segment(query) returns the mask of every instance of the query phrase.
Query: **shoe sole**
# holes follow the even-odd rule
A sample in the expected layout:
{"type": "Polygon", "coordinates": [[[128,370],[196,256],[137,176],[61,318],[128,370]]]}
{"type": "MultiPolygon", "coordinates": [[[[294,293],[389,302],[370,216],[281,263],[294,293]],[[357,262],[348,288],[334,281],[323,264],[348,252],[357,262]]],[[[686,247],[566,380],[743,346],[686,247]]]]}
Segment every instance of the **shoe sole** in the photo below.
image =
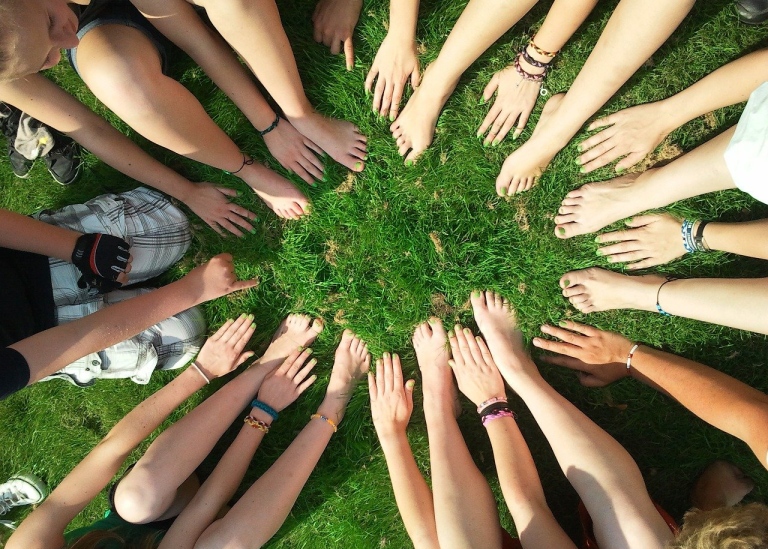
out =
{"type": "Polygon", "coordinates": [[[30,484],[37,490],[40,495],[39,499],[29,503],[33,505],[42,502],[49,493],[48,485],[40,478],[38,476],[31,473],[25,473],[10,477],[9,481],[16,479],[21,480],[30,484]]]}

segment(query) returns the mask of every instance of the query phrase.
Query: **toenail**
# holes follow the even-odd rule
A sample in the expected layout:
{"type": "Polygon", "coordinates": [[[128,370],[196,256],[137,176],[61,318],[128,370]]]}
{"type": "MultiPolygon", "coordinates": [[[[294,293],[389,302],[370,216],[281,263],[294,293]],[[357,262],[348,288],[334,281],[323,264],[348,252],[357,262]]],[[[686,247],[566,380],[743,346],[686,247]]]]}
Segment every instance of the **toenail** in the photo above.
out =
{"type": "Polygon", "coordinates": [[[595,253],[596,253],[597,256],[602,256],[603,254],[602,250],[601,249],[597,249],[595,253]]]}
{"type": "Polygon", "coordinates": [[[484,105],[486,103],[486,99],[483,95],[480,99],[479,103],[480,105],[484,105]]]}
{"type": "Polygon", "coordinates": [[[479,298],[481,294],[480,293],[479,291],[473,291],[472,293],[472,297],[479,298]]]}
{"type": "Polygon", "coordinates": [[[559,227],[558,230],[559,234],[564,235],[565,235],[566,231],[564,227],[559,227]]]}
{"type": "Polygon", "coordinates": [[[567,279],[563,281],[565,282],[564,283],[565,287],[568,287],[570,285],[570,281],[567,279]]]}
{"type": "Polygon", "coordinates": [[[362,162],[358,161],[357,163],[356,161],[355,168],[357,170],[361,170],[362,168],[362,162]]]}
{"type": "Polygon", "coordinates": [[[583,174],[586,173],[586,169],[582,166],[579,171],[579,173],[583,174]]]}
{"type": "Polygon", "coordinates": [[[502,196],[505,196],[506,194],[507,189],[503,187],[499,190],[499,194],[502,196]]]}
{"type": "Polygon", "coordinates": [[[594,242],[596,243],[600,243],[600,238],[598,235],[596,238],[595,236],[594,242]]]}
{"type": "Polygon", "coordinates": [[[405,165],[409,167],[413,165],[413,161],[411,160],[406,160],[405,165]]]}

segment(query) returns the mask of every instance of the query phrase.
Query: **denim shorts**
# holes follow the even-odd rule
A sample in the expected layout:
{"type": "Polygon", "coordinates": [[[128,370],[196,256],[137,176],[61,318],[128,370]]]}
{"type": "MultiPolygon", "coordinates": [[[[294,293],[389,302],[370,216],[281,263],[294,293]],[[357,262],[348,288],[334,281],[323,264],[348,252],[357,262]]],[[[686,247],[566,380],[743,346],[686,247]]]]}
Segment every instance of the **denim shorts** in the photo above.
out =
{"type": "MultiPolygon", "coordinates": [[[[160,56],[163,74],[167,74],[168,56],[167,47],[169,43],[168,39],[151,24],[129,0],[91,0],[91,4],[83,7],[74,6],[75,11],[79,9],[79,25],[77,35],[80,40],[91,30],[100,26],[110,24],[124,25],[139,30],[150,40],[157,50],[160,56]]],[[[77,47],[66,50],[66,54],[73,68],[79,74],[76,58],[77,52],[77,47]]]]}

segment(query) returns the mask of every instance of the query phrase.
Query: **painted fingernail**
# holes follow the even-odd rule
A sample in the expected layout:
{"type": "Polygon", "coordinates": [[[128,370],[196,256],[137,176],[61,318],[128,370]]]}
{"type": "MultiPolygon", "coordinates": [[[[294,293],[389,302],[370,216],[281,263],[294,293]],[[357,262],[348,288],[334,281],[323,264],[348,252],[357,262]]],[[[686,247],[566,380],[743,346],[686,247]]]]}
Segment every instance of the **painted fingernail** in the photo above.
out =
{"type": "Polygon", "coordinates": [[[583,152],[583,146],[581,143],[577,145],[577,148],[578,152],[583,152]]]}
{"type": "Polygon", "coordinates": [[[576,157],[574,161],[577,165],[581,165],[582,163],[580,157],[576,157]]]}
{"type": "Polygon", "coordinates": [[[595,236],[594,242],[596,243],[600,243],[600,238],[598,235],[596,238],[595,236]]]}
{"type": "Polygon", "coordinates": [[[389,120],[392,121],[396,120],[395,119],[395,115],[394,114],[390,114],[389,116],[389,120]]]}
{"type": "Polygon", "coordinates": [[[309,366],[313,366],[317,364],[317,359],[313,358],[306,364],[309,366]]]}
{"type": "Polygon", "coordinates": [[[616,172],[619,173],[623,172],[625,169],[625,168],[617,166],[616,168],[616,172]]]}
{"type": "Polygon", "coordinates": [[[566,231],[564,227],[559,227],[558,230],[559,234],[564,235],[565,235],[566,231]]]}
{"type": "Polygon", "coordinates": [[[307,348],[306,351],[306,353],[311,355],[313,353],[313,349],[311,348],[307,348]]]}
{"type": "Polygon", "coordinates": [[[415,380],[408,380],[405,385],[409,390],[413,390],[413,389],[415,385],[415,380]]]}
{"type": "Polygon", "coordinates": [[[513,141],[518,139],[520,135],[520,133],[519,132],[515,132],[512,137],[513,141]]]}
{"type": "Polygon", "coordinates": [[[298,351],[301,352],[304,350],[304,346],[300,346],[302,345],[298,346],[298,351]]]}
{"type": "Polygon", "coordinates": [[[586,169],[582,166],[579,171],[579,173],[583,174],[586,173],[586,169]]]}
{"type": "Polygon", "coordinates": [[[453,330],[449,330],[447,333],[447,334],[449,338],[453,338],[455,335],[454,331],[453,330]]]}
{"type": "Polygon", "coordinates": [[[384,358],[390,358],[390,353],[388,352],[384,352],[383,355],[384,358]]]}
{"type": "Polygon", "coordinates": [[[251,323],[251,324],[250,328],[252,329],[256,329],[256,325],[255,323],[251,323]]]}
{"type": "Polygon", "coordinates": [[[491,144],[492,147],[496,147],[500,142],[499,140],[494,140],[491,144]]]}
{"type": "Polygon", "coordinates": [[[603,254],[602,250],[601,249],[597,249],[595,253],[596,253],[597,256],[602,256],[603,254]]]}
{"type": "Polygon", "coordinates": [[[567,326],[567,322],[562,320],[558,322],[558,325],[561,327],[565,327],[567,326]]]}
{"type": "Polygon", "coordinates": [[[257,232],[258,231],[254,228],[252,228],[249,232],[252,234],[256,234],[257,232]]]}
{"type": "Polygon", "coordinates": [[[464,334],[471,335],[471,330],[468,328],[463,328],[463,332],[464,334]]]}

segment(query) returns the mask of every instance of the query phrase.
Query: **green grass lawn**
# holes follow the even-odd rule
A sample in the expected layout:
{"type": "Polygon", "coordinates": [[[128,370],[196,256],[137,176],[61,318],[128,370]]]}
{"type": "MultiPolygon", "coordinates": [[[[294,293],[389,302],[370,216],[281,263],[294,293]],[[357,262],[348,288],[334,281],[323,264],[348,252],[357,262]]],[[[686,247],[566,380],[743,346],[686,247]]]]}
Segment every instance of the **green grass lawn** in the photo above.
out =
{"type": "MultiPolygon", "coordinates": [[[[418,372],[410,339],[414,325],[433,315],[473,325],[467,299],[472,289],[490,288],[505,294],[518,310],[526,340],[538,335],[539,324],[574,318],[712,365],[766,392],[766,337],[693,321],[625,310],[581,316],[561,295],[556,281],[567,270],[608,264],[595,254],[593,235],[560,242],[553,234],[552,217],[565,193],[587,182],[610,178],[611,167],[579,175],[576,145],[588,135],[584,130],[556,158],[535,189],[509,200],[496,197],[493,183],[504,159],[518,145],[507,139],[497,148],[484,148],[474,134],[489,107],[478,105],[482,90],[493,73],[511,62],[518,45],[540,25],[551,3],[543,1],[468,70],[440,117],[435,142],[416,166],[405,168],[388,131],[389,124],[373,114],[363,88],[366,72],[384,35],[388,12],[387,2],[366,2],[356,36],[356,68],[347,73],[342,56],[333,57],[311,39],[312,0],[282,0],[280,6],[309,97],[322,113],[354,121],[369,138],[369,160],[364,173],[354,175],[326,159],[328,181],[312,189],[292,177],[313,201],[313,215],[299,222],[281,222],[236,178],[179,157],[146,142],[105,111],[65,62],[49,75],[163,161],[194,180],[207,180],[240,189],[240,203],[258,213],[257,232],[242,239],[222,238],[193,216],[194,240],[188,256],[164,278],[170,282],[219,251],[234,253],[239,276],[260,278],[259,288],[205,304],[211,333],[228,317],[244,312],[254,313],[259,328],[252,347],[261,351],[282,318],[291,311],[322,317],[327,327],[315,344],[320,379],[283,417],[259,450],[243,487],[268,468],[304,424],[321,399],[335,348],[343,328],[351,328],[366,340],[375,356],[386,350],[401,353],[407,372],[418,372]]],[[[768,495],[768,474],[744,444],[704,424],[669,399],[629,379],[603,390],[582,389],[571,373],[542,363],[543,374],[553,385],[626,446],[638,462],[653,497],[679,519],[687,507],[687,492],[698,471],[714,459],[732,460],[757,482],[750,499],[764,501],[768,495]]],[[[397,511],[385,465],[370,418],[366,388],[358,388],[345,419],[281,531],[268,546],[276,548],[402,548],[411,546],[397,511]]],[[[146,387],[127,381],[106,381],[84,391],[59,381],[36,385],[0,403],[0,482],[15,472],[34,471],[54,487],[123,415],[175,375],[159,372],[146,387]]],[[[601,115],[676,93],[727,62],[763,45],[767,29],[738,24],[731,0],[700,1],[675,34],[601,111],[601,115]]],[[[120,192],[136,184],[89,155],[84,177],[70,189],[57,186],[39,162],[28,180],[15,179],[6,160],[0,159],[1,206],[24,213],[79,202],[105,192],[120,192]]],[[[276,168],[257,133],[218,89],[189,60],[178,58],[172,74],[188,87],[240,147],[276,168]]],[[[533,451],[553,512],[572,535],[576,535],[575,494],[562,475],[549,448],[525,407],[515,398],[522,429],[533,451]]],[[[617,1],[602,2],[561,53],[546,85],[553,92],[566,91],[589,54],[617,1]]],[[[747,220],[766,217],[768,209],[740,192],[729,191],[673,205],[672,212],[711,219],[747,220]]],[[[691,256],[658,270],[681,277],[765,276],[765,265],[757,261],[719,253],[691,256]]],[[[423,46],[423,66],[434,59],[465,3],[460,0],[424,0],[417,35],[423,46]]],[[[673,133],[667,143],[689,150],[737,121],[741,105],[693,121],[673,133]]],[[[496,493],[504,526],[512,527],[498,487],[490,445],[473,412],[459,418],[468,444],[496,493]]],[[[416,458],[426,476],[429,471],[427,440],[417,384],[417,409],[408,430],[416,458]]],[[[73,524],[80,527],[100,517],[108,505],[103,494],[73,524]]],[[[170,419],[183,415],[219,386],[217,382],[192,399],[170,419]]],[[[529,137],[543,104],[540,100],[519,143],[529,137]]],[[[140,457],[146,443],[128,461],[140,457]]],[[[204,465],[209,471],[216,455],[204,465]]]]}

